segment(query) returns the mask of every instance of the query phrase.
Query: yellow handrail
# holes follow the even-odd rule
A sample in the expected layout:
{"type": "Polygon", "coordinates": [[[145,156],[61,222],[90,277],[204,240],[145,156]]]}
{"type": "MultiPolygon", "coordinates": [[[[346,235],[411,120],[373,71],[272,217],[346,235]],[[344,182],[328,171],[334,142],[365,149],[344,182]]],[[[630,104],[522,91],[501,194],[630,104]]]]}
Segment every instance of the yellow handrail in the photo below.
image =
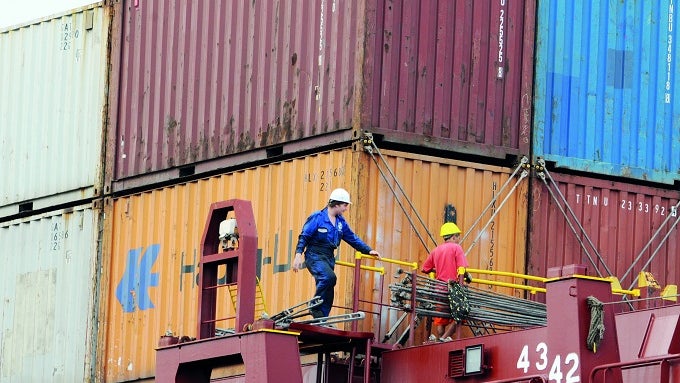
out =
{"type": "Polygon", "coordinates": [[[367,258],[369,259],[378,260],[389,263],[406,266],[413,268],[414,270],[418,268],[418,266],[417,262],[409,262],[392,259],[383,257],[379,258],[376,256],[363,254],[359,252],[356,252],[355,257],[355,259],[367,258]]]}
{"type": "MultiPolygon", "coordinates": [[[[374,271],[384,275],[385,272],[384,267],[375,267],[371,266],[361,265],[360,268],[364,270],[374,271]]],[[[355,267],[357,266],[353,263],[341,261],[334,262],[338,265],[350,267],[355,267]]]]}
{"type": "MultiPolygon", "coordinates": [[[[556,280],[561,278],[547,278],[510,272],[459,267],[458,270],[458,274],[462,275],[466,272],[471,272],[481,274],[494,275],[510,277],[536,281],[544,283],[556,280]]],[[[613,276],[602,278],[576,274],[572,276],[577,278],[610,282],[612,293],[624,295],[625,294],[637,297],[641,295],[639,289],[628,290],[622,289],[617,278],[613,276]]],[[[508,287],[512,287],[527,290],[533,293],[538,292],[545,292],[545,288],[540,288],[510,283],[483,280],[472,278],[473,282],[508,287]]]]}
{"type": "Polygon", "coordinates": [[[549,279],[541,277],[510,272],[498,271],[494,270],[476,269],[471,268],[459,267],[458,270],[458,275],[463,275],[466,271],[481,274],[493,275],[513,277],[514,278],[519,278],[536,281],[545,283],[549,279]]]}
{"type": "Polygon", "coordinates": [[[483,284],[514,288],[529,291],[533,294],[540,292],[545,293],[547,289],[543,288],[517,284],[497,281],[473,278],[472,277],[471,282],[483,284]]]}

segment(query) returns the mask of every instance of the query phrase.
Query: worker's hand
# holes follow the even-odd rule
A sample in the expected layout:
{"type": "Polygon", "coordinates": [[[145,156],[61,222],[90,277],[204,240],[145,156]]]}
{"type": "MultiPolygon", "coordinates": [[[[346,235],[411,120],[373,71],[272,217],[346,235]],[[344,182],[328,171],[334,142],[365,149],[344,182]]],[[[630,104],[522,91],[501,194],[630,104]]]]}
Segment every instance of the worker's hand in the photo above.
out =
{"type": "Polygon", "coordinates": [[[292,269],[295,273],[296,272],[301,269],[304,261],[302,253],[296,253],[293,261],[293,265],[292,269]]]}
{"type": "Polygon", "coordinates": [[[373,255],[377,257],[379,259],[381,259],[381,256],[379,252],[375,250],[371,250],[369,253],[369,255],[373,255]]]}

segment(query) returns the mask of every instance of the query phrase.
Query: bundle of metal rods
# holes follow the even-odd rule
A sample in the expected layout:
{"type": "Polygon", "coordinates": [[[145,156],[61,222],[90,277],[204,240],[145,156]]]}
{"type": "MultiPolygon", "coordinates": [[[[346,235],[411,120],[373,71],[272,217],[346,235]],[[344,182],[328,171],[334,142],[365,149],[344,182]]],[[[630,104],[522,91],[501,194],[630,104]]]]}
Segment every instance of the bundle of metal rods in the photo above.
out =
{"type": "Polygon", "coordinates": [[[499,325],[505,325],[515,327],[522,327],[545,326],[547,323],[547,316],[545,304],[516,297],[488,291],[468,286],[467,289],[467,294],[470,305],[469,318],[499,325]]]}
{"type": "MultiPolygon", "coordinates": [[[[423,316],[444,317],[452,318],[449,297],[449,288],[447,283],[433,279],[416,275],[416,313],[423,316]]],[[[406,273],[402,270],[398,268],[396,278],[404,273],[404,277],[400,282],[391,284],[389,287],[392,294],[391,301],[394,306],[404,310],[411,310],[412,292],[411,274],[406,273]]]]}
{"type": "MultiPolygon", "coordinates": [[[[487,291],[465,285],[463,289],[470,310],[464,319],[485,322],[503,326],[524,327],[540,326],[546,324],[546,310],[544,304],[515,297],[487,291]]],[[[453,318],[451,306],[457,304],[451,287],[448,283],[425,277],[416,274],[416,284],[415,311],[417,315],[453,318]]],[[[406,274],[402,270],[398,270],[396,277],[405,274],[404,278],[399,282],[390,284],[392,306],[405,310],[411,310],[412,300],[412,279],[411,274],[406,274]]]]}

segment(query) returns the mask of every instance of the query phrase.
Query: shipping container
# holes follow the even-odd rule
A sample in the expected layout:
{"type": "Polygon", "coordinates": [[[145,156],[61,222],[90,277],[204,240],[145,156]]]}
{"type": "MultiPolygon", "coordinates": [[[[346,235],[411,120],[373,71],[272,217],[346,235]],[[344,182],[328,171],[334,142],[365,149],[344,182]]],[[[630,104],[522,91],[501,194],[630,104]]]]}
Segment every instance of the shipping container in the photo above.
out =
{"type": "Polygon", "coordinates": [[[587,266],[589,276],[616,276],[624,289],[637,287],[636,281],[640,271],[650,271],[662,287],[668,284],[678,284],[680,280],[680,271],[677,254],[680,238],[678,207],[680,192],[619,182],[608,181],[596,178],[570,175],[551,172],[549,180],[545,183],[533,179],[530,216],[529,249],[527,265],[531,274],[546,276],[549,268],[572,264],[582,264],[587,266]]]}
{"type": "Polygon", "coordinates": [[[110,14],[109,9],[100,2],[48,18],[0,31],[0,137],[0,143],[4,149],[0,154],[0,218],[15,215],[20,212],[50,208],[61,204],[90,199],[100,195],[103,182],[103,135],[106,116],[106,95],[110,14]]]}
{"type": "MultiPolygon", "coordinates": [[[[363,20],[361,2],[313,1],[243,1],[227,2],[214,0],[197,2],[154,0],[139,2],[118,2],[115,6],[111,102],[110,170],[109,183],[140,175],[172,169],[174,173],[156,175],[156,179],[174,178],[178,167],[237,153],[287,143],[304,138],[318,137],[301,145],[307,149],[352,139],[352,119],[360,91],[357,84],[361,42],[359,31],[363,20]]],[[[281,146],[274,153],[301,150],[281,146]]],[[[113,183],[113,190],[122,188],[113,183]]]]}
{"type": "Polygon", "coordinates": [[[375,18],[375,24],[368,24],[364,78],[370,78],[371,82],[366,84],[366,98],[362,106],[365,111],[365,124],[375,133],[385,134],[385,140],[434,148],[500,158],[529,154],[531,122],[534,36],[536,0],[428,1],[399,1],[368,1],[369,15],[375,18]]]}
{"type": "MultiPolygon", "coordinates": [[[[314,281],[308,273],[291,273],[290,269],[298,234],[308,214],[323,207],[332,187],[350,187],[352,152],[347,149],[243,170],[219,176],[116,199],[105,206],[109,238],[104,243],[106,260],[107,292],[106,336],[103,353],[106,382],[118,382],[150,377],[155,373],[155,350],[159,337],[167,331],[193,337],[197,335],[198,292],[197,288],[201,238],[211,203],[231,199],[246,199],[252,202],[259,242],[258,269],[267,309],[271,315],[312,297],[314,292],[314,281]],[[144,284],[133,283],[137,279],[148,281],[144,284]]],[[[341,258],[350,259],[349,247],[341,247],[341,258]]],[[[233,328],[233,322],[215,324],[219,328],[233,328]]],[[[345,280],[346,268],[338,268],[339,279],[345,280]]],[[[221,312],[219,317],[234,315],[232,306],[229,312],[221,312]]]]}
{"type": "Polygon", "coordinates": [[[95,293],[98,289],[98,270],[97,263],[100,210],[95,203],[0,223],[0,240],[5,261],[0,271],[0,296],[3,301],[0,331],[1,344],[0,363],[0,382],[62,382],[67,383],[92,381],[97,335],[97,322],[95,300],[95,293]]]}
{"type": "MultiPolygon", "coordinates": [[[[362,195],[361,210],[353,208],[360,231],[375,239],[382,256],[415,263],[420,267],[430,251],[443,242],[438,232],[444,222],[455,222],[462,231],[461,243],[471,268],[525,274],[528,179],[521,177],[508,168],[387,150],[382,152],[383,160],[369,161],[358,180],[362,195]]],[[[385,267],[385,275],[364,271],[359,296],[372,302],[390,303],[388,285],[401,280],[397,273],[399,269],[410,272],[413,268],[381,262],[368,261],[362,264],[385,267]]],[[[378,324],[373,316],[364,321],[377,333],[379,341],[402,313],[383,306],[378,324]]],[[[523,280],[487,275],[481,275],[480,279],[523,284],[523,280]]],[[[417,328],[416,339],[425,339],[429,334],[425,332],[425,325],[417,328]]],[[[504,294],[516,294],[513,289],[492,287],[494,291],[504,294]]],[[[377,308],[369,305],[360,307],[368,312],[377,308]]],[[[491,286],[478,285],[477,287],[492,289],[491,286]]],[[[351,291],[347,291],[347,299],[351,299],[351,291]]]]}
{"type": "Polygon", "coordinates": [[[680,100],[675,94],[680,84],[680,52],[675,45],[679,38],[673,0],[650,2],[642,0],[611,1],[605,0],[585,0],[569,1],[549,0],[539,2],[536,43],[535,103],[533,147],[534,155],[554,163],[556,167],[592,173],[670,184],[680,180],[680,100]]]}
{"type": "MultiPolygon", "coordinates": [[[[381,180],[377,164],[365,153],[348,147],[245,169],[221,175],[113,199],[105,205],[104,269],[106,313],[101,325],[105,332],[100,340],[103,381],[118,382],[151,378],[155,373],[155,350],[159,337],[169,331],[176,335],[197,336],[197,281],[201,238],[211,203],[235,198],[252,201],[258,236],[257,270],[267,311],[271,315],[311,298],[314,291],[314,280],[308,272],[292,273],[291,265],[299,232],[307,216],[325,205],[330,191],[337,187],[346,187],[352,195],[352,205],[345,215],[355,232],[385,257],[410,262],[422,262],[434,244],[422,245],[416,232],[427,238],[427,230],[437,234],[446,214],[452,219],[456,219],[464,230],[469,228],[505,182],[512,178],[511,169],[480,165],[440,158],[387,151],[383,157],[399,179],[426,226],[412,229],[398,207],[390,188],[395,182],[381,180]]],[[[522,181],[516,193],[512,193],[503,208],[499,200],[494,209],[498,213],[484,229],[484,234],[468,256],[475,267],[523,271],[526,233],[526,195],[528,183],[522,181]]],[[[389,284],[400,265],[381,262],[373,266],[385,267],[385,275],[362,271],[360,280],[361,300],[389,304],[389,284]]],[[[337,265],[338,282],[333,314],[345,313],[351,307],[354,276],[353,268],[337,265]]],[[[378,325],[385,326],[395,320],[384,306],[368,305],[381,315],[379,322],[373,314],[359,324],[360,330],[379,332],[378,325]]],[[[355,256],[352,247],[342,244],[337,255],[338,260],[355,263],[355,256]]],[[[234,315],[229,302],[218,317],[234,315]]],[[[226,321],[215,326],[229,329],[230,323],[226,321]]]]}
{"type": "Polygon", "coordinates": [[[338,147],[357,138],[363,129],[377,133],[387,142],[503,158],[529,153],[532,97],[533,43],[535,0],[512,1],[486,0],[472,2],[340,1],[333,0],[224,2],[215,0],[196,2],[150,0],[142,2],[116,2],[113,26],[110,102],[111,127],[107,142],[106,193],[129,190],[230,167],[238,163],[270,160],[278,156],[338,147]]]}

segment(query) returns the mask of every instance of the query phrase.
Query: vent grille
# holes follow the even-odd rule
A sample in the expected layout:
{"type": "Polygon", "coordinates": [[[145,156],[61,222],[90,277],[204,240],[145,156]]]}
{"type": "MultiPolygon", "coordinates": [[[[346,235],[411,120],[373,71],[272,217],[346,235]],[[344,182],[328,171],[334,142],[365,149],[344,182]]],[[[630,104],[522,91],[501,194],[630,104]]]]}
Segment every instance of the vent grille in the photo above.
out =
{"type": "Polygon", "coordinates": [[[449,376],[450,378],[461,377],[464,375],[464,367],[463,350],[456,350],[449,352],[449,360],[448,364],[449,376]]]}

